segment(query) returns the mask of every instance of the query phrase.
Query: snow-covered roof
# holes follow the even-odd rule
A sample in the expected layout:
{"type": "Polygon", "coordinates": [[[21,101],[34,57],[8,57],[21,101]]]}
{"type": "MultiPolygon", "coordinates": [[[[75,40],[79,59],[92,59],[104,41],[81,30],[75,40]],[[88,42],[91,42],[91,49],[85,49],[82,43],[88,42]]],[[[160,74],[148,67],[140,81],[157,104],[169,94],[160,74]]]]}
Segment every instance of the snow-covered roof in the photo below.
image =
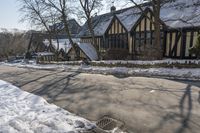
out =
{"type": "MultiPolygon", "coordinates": [[[[175,28],[180,28],[189,27],[200,26],[200,14],[199,16],[200,10],[200,0],[169,0],[169,2],[165,3],[161,8],[160,15],[161,19],[167,26],[175,28]]],[[[96,36],[101,36],[105,34],[105,32],[110,24],[112,19],[114,15],[118,18],[129,32],[136,23],[142,14],[138,7],[134,6],[132,7],[116,11],[112,13],[108,13],[94,17],[93,20],[94,31],[96,36]]],[[[83,26],[79,34],[79,37],[90,36],[90,33],[88,29],[87,22],[83,25],[83,26]]],[[[146,3],[141,7],[144,9],[148,7],[151,8],[151,3],[146,3]]]]}
{"type": "Polygon", "coordinates": [[[130,31],[135,24],[137,20],[138,20],[141,15],[141,13],[139,9],[135,8],[131,9],[133,10],[130,9],[126,11],[116,15],[118,18],[128,31],[130,31]]]}
{"type": "MultiPolygon", "coordinates": [[[[114,15],[118,18],[128,31],[130,31],[133,26],[134,25],[141,15],[141,14],[140,10],[136,7],[130,7],[132,8],[128,8],[120,10],[113,12],[107,13],[102,15],[96,16],[93,19],[93,24],[94,28],[95,36],[100,36],[104,35],[104,34],[109,26],[114,16],[114,15]]],[[[90,33],[88,28],[87,21],[82,27],[82,28],[79,34],[79,37],[90,36],[90,33]]],[[[147,8],[148,3],[144,3],[142,7],[144,10],[146,6],[147,8]]]]}
{"type": "Polygon", "coordinates": [[[200,0],[177,0],[174,2],[169,2],[165,4],[164,5],[161,9],[161,20],[168,26],[175,28],[189,27],[200,26],[200,0]]]}
{"type": "MultiPolygon", "coordinates": [[[[68,23],[69,28],[71,35],[71,36],[76,37],[76,35],[78,35],[80,31],[81,27],[77,22],[75,19],[72,19],[67,21],[68,23]]],[[[64,34],[65,33],[64,29],[64,25],[62,22],[58,23],[57,23],[49,27],[53,30],[57,30],[60,32],[58,33],[63,33],[64,34]]]]}
{"type": "Polygon", "coordinates": [[[77,43],[79,47],[86,55],[90,60],[95,61],[93,60],[98,60],[98,57],[97,52],[93,45],[90,43],[77,43]]]}
{"type": "MultiPolygon", "coordinates": [[[[70,43],[69,39],[58,39],[59,45],[59,50],[63,49],[64,51],[64,52],[68,53],[69,51],[72,47],[70,43]]],[[[56,39],[52,39],[52,44],[55,49],[57,49],[58,45],[58,44],[56,39]]],[[[49,46],[49,42],[46,38],[43,42],[46,46],[49,46]]],[[[72,40],[77,43],[78,42],[81,40],[79,38],[76,38],[72,39],[72,40]]]]}
{"type": "Polygon", "coordinates": [[[55,54],[51,52],[50,52],[37,52],[36,55],[41,56],[51,56],[55,54]]]}
{"type": "MultiPolygon", "coordinates": [[[[112,20],[113,16],[112,14],[104,14],[106,15],[97,16],[93,18],[93,20],[94,32],[96,36],[102,36],[104,34],[112,20]]],[[[90,32],[89,31],[87,21],[82,27],[81,32],[80,30],[79,36],[91,36],[90,32]]]]}

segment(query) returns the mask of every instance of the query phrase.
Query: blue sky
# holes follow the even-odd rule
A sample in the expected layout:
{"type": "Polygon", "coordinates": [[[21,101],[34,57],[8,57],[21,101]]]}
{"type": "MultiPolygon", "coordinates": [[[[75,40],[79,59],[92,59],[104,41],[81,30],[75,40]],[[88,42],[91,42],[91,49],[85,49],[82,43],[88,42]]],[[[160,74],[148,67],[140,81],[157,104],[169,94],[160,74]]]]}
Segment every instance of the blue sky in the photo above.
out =
{"type": "Polygon", "coordinates": [[[20,18],[20,14],[18,10],[20,6],[19,7],[19,2],[16,1],[18,0],[0,0],[0,28],[6,28],[10,29],[14,28],[23,29],[21,30],[29,29],[27,24],[21,23],[19,22],[20,18]]]}
{"type": "MultiPolygon", "coordinates": [[[[21,17],[20,14],[21,13],[17,10],[19,10],[20,6],[19,2],[16,0],[0,0],[0,28],[4,28],[11,29],[16,28],[22,30],[27,30],[31,29],[30,25],[27,24],[29,23],[23,23],[19,22],[21,17]]],[[[124,3],[119,0],[117,0],[119,1],[114,4],[115,6],[119,5],[121,5],[121,7],[118,6],[117,8],[117,9],[121,9],[124,5],[124,3]]],[[[107,6],[108,7],[104,7],[105,9],[101,12],[104,13],[109,11],[109,7],[107,6]]],[[[104,0],[106,1],[108,0],[104,0]]]]}

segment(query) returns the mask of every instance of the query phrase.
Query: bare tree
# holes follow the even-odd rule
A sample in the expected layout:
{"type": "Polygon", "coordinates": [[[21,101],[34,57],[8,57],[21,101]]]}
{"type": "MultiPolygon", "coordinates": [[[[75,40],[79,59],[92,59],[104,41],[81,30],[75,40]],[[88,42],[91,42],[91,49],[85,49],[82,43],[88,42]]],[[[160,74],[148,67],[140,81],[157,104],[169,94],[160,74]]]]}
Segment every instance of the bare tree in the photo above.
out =
{"type": "Polygon", "coordinates": [[[58,12],[61,20],[64,25],[64,29],[67,34],[67,35],[72,46],[75,51],[75,52],[77,59],[81,58],[79,56],[79,50],[77,45],[73,42],[69,28],[68,19],[69,14],[71,13],[71,9],[69,8],[72,1],[68,2],[65,0],[41,0],[42,3],[46,6],[52,8],[57,12],[58,12]]]}
{"type": "Polygon", "coordinates": [[[5,58],[9,59],[9,56],[16,56],[20,55],[21,56],[25,53],[26,49],[26,45],[28,41],[28,39],[26,35],[26,33],[16,30],[12,31],[12,33],[6,30],[5,30],[1,32],[0,33],[0,59],[5,58]]]}
{"type": "Polygon", "coordinates": [[[81,4],[82,10],[83,12],[87,22],[88,28],[92,37],[92,43],[95,47],[98,54],[98,58],[100,55],[99,48],[96,41],[95,37],[95,33],[93,27],[93,23],[92,21],[93,17],[92,17],[96,10],[99,10],[97,9],[101,8],[102,4],[102,0],[79,0],[80,6],[81,4]]]}
{"type": "Polygon", "coordinates": [[[49,27],[50,21],[52,17],[52,13],[51,9],[43,4],[42,4],[41,0],[19,0],[20,4],[21,2],[21,6],[20,10],[23,15],[21,21],[28,21],[33,25],[38,28],[46,30],[48,34],[48,38],[50,45],[51,48],[52,44],[52,32],[50,28],[49,27]]]}

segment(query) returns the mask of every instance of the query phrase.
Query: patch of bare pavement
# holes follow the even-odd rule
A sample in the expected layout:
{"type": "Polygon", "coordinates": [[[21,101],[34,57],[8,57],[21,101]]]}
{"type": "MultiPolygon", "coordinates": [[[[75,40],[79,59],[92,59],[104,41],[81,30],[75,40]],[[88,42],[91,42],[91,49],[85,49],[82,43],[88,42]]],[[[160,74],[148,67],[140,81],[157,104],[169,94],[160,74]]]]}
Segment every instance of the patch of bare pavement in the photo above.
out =
{"type": "Polygon", "coordinates": [[[128,77],[124,78],[111,75],[92,74],[82,73],[74,71],[74,72],[59,70],[54,71],[42,70],[4,66],[0,66],[0,79],[10,82],[26,91],[30,92],[43,97],[48,101],[90,120],[96,121],[106,115],[119,120],[125,123],[124,129],[131,133],[186,133],[199,133],[200,129],[200,81],[171,80],[158,78],[136,77],[128,77]]]}

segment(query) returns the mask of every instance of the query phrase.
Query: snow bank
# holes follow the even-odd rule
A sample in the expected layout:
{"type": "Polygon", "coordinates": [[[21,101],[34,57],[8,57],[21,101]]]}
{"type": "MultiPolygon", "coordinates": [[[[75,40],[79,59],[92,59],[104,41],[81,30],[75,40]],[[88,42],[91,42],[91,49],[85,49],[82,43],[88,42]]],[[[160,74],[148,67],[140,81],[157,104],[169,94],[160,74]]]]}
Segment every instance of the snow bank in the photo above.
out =
{"type": "Polygon", "coordinates": [[[63,68],[62,65],[45,65],[37,64],[35,60],[30,60],[32,61],[28,61],[28,63],[22,62],[24,61],[17,63],[9,63],[1,62],[0,65],[4,65],[12,67],[18,67],[21,68],[19,67],[26,68],[41,69],[54,70],[55,69],[56,70],[58,68],[63,68]]]}
{"type": "Polygon", "coordinates": [[[131,75],[136,76],[160,76],[168,78],[189,79],[192,80],[200,79],[200,68],[188,68],[184,69],[172,68],[149,68],[145,69],[141,68],[134,68],[118,67],[114,67],[110,68],[106,67],[81,67],[77,70],[90,73],[108,74],[120,75],[124,75],[131,76],[131,75]]]}
{"type": "Polygon", "coordinates": [[[123,61],[125,60],[113,60],[97,61],[91,61],[97,64],[102,64],[100,63],[109,64],[129,64],[144,65],[148,65],[163,64],[176,64],[174,63],[183,64],[187,64],[191,63],[196,64],[200,64],[200,60],[183,60],[173,59],[175,60],[169,59],[165,59],[163,60],[159,60],[149,61],[133,60],[123,61]]]}
{"type": "MultiPolygon", "coordinates": [[[[167,77],[181,79],[200,80],[200,68],[174,68],[136,68],[118,67],[104,67],[96,66],[78,65],[70,65],[58,64],[60,65],[54,64],[45,65],[37,64],[9,64],[5,63],[1,65],[4,65],[11,66],[28,68],[41,69],[61,70],[72,71],[77,71],[90,73],[99,74],[109,74],[118,75],[137,76],[154,76],[167,77]]],[[[196,64],[200,62],[196,60],[196,64]]],[[[138,62],[141,63],[145,63],[143,62],[138,62]]]]}
{"type": "Polygon", "coordinates": [[[60,108],[55,105],[47,103],[44,99],[40,97],[21,90],[18,88],[6,82],[0,80],[0,132],[3,133],[59,133],[77,133],[81,132],[85,130],[94,128],[94,124],[91,123],[87,120],[70,113],[70,112],[64,110],[64,109],[60,108]]]}

